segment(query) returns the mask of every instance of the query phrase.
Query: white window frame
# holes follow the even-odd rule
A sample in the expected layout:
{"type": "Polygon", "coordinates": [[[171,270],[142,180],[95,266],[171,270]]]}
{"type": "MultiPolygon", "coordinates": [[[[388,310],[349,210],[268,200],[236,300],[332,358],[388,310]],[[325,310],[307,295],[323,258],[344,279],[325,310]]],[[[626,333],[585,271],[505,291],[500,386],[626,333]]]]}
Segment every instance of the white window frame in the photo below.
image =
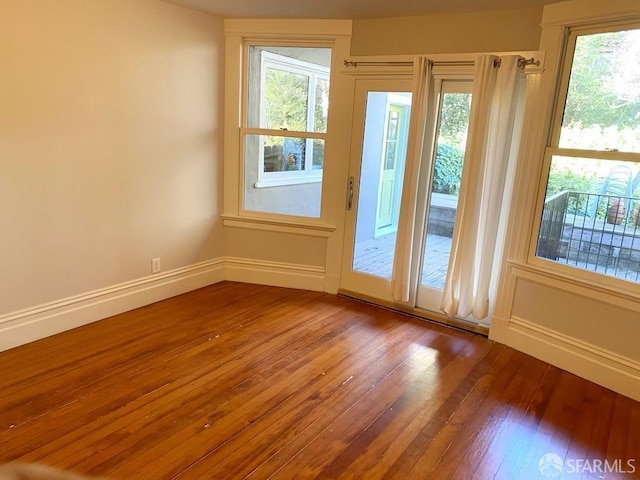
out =
{"type": "MultiPolygon", "coordinates": [[[[329,82],[330,76],[330,68],[293,58],[266,51],[261,51],[260,70],[260,126],[265,124],[266,101],[264,93],[266,89],[266,72],[270,68],[308,77],[307,110],[306,130],[297,132],[302,136],[306,137],[305,158],[305,170],[270,172],[264,172],[264,152],[263,137],[260,137],[258,179],[254,186],[257,188],[318,182],[322,181],[322,169],[313,169],[313,139],[308,137],[309,134],[320,133],[326,138],[326,132],[314,132],[315,112],[315,104],[318,78],[329,82]]],[[[254,45],[248,45],[249,48],[254,45]]]]}
{"type": "MultiPolygon", "coordinates": [[[[328,238],[335,243],[333,233],[341,222],[336,216],[343,204],[343,197],[329,194],[343,188],[347,165],[342,160],[349,147],[350,134],[344,123],[346,105],[350,105],[350,79],[339,74],[343,59],[348,58],[351,42],[352,20],[286,19],[226,19],[224,23],[225,35],[224,64],[224,114],[222,124],[224,139],[222,147],[224,188],[222,219],[225,227],[299,234],[305,236],[328,238]],[[322,182],[321,186],[322,192],[319,218],[245,209],[244,137],[241,133],[246,106],[245,75],[246,63],[244,45],[248,43],[269,45],[310,46],[331,48],[332,56],[331,88],[322,182]]],[[[276,130],[274,134],[282,134],[276,130]]]]}
{"type": "Polygon", "coordinates": [[[593,286],[599,286],[612,290],[629,292],[637,289],[640,283],[562,263],[540,257],[536,255],[539,233],[542,226],[541,222],[544,205],[544,199],[549,177],[550,166],[554,156],[612,161],[631,161],[640,163],[640,152],[629,152],[610,150],[578,149],[559,146],[563,116],[568,94],[568,88],[572,68],[574,52],[577,36],[610,32],[636,28],[640,28],[640,19],[635,18],[624,21],[604,21],[583,25],[567,26],[566,35],[564,45],[560,53],[561,65],[556,84],[556,94],[552,109],[553,115],[549,128],[548,140],[543,153],[543,164],[542,174],[538,188],[538,200],[534,218],[536,223],[532,231],[529,246],[529,256],[528,263],[556,273],[564,277],[569,277],[593,286]]]}

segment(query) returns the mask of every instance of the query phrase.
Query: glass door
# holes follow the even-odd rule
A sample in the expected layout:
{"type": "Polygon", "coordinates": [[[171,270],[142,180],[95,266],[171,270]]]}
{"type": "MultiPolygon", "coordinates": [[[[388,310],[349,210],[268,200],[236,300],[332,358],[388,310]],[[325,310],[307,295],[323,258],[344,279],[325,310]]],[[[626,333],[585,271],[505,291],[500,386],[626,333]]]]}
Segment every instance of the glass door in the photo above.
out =
{"type": "Polygon", "coordinates": [[[433,311],[440,312],[441,299],[450,260],[451,244],[456,215],[462,175],[471,101],[472,82],[460,80],[440,80],[435,82],[435,98],[439,99],[438,103],[435,142],[431,164],[431,182],[428,195],[426,213],[425,232],[422,243],[422,259],[420,267],[417,300],[417,307],[433,311]]]}
{"type": "Polygon", "coordinates": [[[350,207],[347,212],[343,266],[341,285],[342,289],[386,300],[391,300],[391,283],[407,149],[408,131],[412,97],[410,80],[369,79],[356,81],[352,151],[349,174],[350,182],[349,187],[350,207]]]}

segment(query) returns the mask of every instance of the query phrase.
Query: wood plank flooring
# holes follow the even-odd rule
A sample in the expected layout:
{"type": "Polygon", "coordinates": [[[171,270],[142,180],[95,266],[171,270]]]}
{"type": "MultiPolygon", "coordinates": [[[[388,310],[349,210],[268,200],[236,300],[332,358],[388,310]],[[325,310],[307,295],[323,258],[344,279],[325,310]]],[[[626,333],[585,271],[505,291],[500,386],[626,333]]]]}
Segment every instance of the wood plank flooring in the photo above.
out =
{"type": "Polygon", "coordinates": [[[17,460],[35,462],[114,479],[310,479],[480,479],[593,478],[622,479],[640,478],[640,404],[480,336],[444,327],[347,299],[314,292],[223,282],[0,354],[0,462],[17,460]],[[575,470],[576,461],[614,461],[628,473],[575,470]],[[559,475],[545,477],[538,464],[550,452],[566,463],[559,475]]]}

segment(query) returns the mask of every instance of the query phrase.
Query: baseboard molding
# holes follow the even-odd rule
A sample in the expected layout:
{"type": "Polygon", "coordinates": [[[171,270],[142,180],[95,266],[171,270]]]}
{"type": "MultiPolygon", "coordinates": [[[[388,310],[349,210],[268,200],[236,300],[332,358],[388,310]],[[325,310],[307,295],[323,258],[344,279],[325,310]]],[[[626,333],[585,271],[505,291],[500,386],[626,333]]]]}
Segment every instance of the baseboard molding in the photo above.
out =
{"type": "Polygon", "coordinates": [[[225,257],[225,280],[240,282],[301,289],[315,291],[325,291],[325,271],[324,267],[313,266],[247,259],[232,257],[225,257]]]}
{"type": "Polygon", "coordinates": [[[228,257],[220,258],[203,262],[82,294],[0,316],[0,351],[5,350],[43,338],[162,300],[226,280],[319,291],[325,291],[325,272],[323,267],[301,265],[228,257]]]}
{"type": "Polygon", "coordinates": [[[5,350],[93,322],[199,288],[225,280],[224,259],[214,259],[158,274],[38,306],[0,316],[0,351],[5,350]]]}
{"type": "Polygon", "coordinates": [[[535,357],[574,374],[636,400],[640,402],[640,363],[625,357],[580,340],[538,325],[524,319],[513,317],[509,319],[493,317],[489,338],[535,357]]]}

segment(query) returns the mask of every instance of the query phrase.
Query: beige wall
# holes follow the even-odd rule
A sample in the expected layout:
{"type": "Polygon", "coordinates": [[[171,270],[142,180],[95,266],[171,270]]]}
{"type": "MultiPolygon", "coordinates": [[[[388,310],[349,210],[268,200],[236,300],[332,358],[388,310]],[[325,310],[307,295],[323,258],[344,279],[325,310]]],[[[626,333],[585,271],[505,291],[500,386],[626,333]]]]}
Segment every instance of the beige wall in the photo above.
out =
{"type": "Polygon", "coordinates": [[[225,254],[230,257],[269,261],[290,264],[299,264],[305,266],[317,266],[321,267],[325,265],[327,242],[325,238],[288,233],[264,231],[240,228],[225,227],[225,254]]]}
{"type": "Polygon", "coordinates": [[[222,229],[219,217],[221,198],[221,143],[223,26],[221,19],[154,0],[65,0],[47,1],[3,0],[0,4],[0,133],[0,314],[75,295],[149,275],[151,257],[161,257],[163,272],[223,255],[222,229]]]}
{"type": "Polygon", "coordinates": [[[637,327],[638,313],[631,310],[605,303],[595,298],[590,298],[532,281],[518,279],[514,293],[512,316],[577,339],[606,350],[640,362],[640,349],[639,328],[637,327]]]}
{"type": "Polygon", "coordinates": [[[479,52],[537,50],[539,45],[541,30],[539,26],[542,13],[541,7],[472,13],[391,18],[383,19],[355,20],[353,24],[353,36],[351,46],[351,55],[416,54],[464,53],[479,52]]]}

